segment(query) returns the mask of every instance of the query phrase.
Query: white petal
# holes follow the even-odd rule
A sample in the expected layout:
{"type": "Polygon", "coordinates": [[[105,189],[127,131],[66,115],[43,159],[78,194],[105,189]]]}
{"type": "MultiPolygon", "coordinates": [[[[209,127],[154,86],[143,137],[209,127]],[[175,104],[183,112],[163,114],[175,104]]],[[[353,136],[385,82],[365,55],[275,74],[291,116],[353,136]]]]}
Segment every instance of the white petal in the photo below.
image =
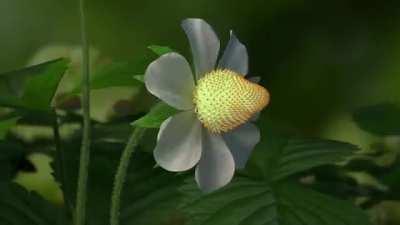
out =
{"type": "Polygon", "coordinates": [[[205,192],[210,192],[215,190],[224,186],[230,182],[234,174],[235,169],[234,160],[231,153],[225,143],[223,139],[220,135],[208,133],[205,129],[203,132],[203,151],[201,159],[196,169],[195,174],[196,181],[201,189],[205,192]]]}
{"type": "Polygon", "coordinates": [[[184,171],[190,169],[196,165],[200,159],[202,150],[201,135],[201,125],[196,116],[192,111],[185,111],[174,116],[165,123],[165,127],[160,131],[161,133],[154,152],[154,156],[157,163],[163,168],[169,171],[184,171]]]}
{"type": "Polygon", "coordinates": [[[189,40],[191,48],[195,66],[197,79],[201,78],[205,73],[209,72],[214,69],[218,56],[220,46],[220,42],[217,36],[211,26],[203,20],[194,18],[195,19],[185,19],[182,23],[182,27],[186,34],[189,40]]]}
{"type": "Polygon", "coordinates": [[[191,109],[193,106],[192,95],[195,84],[194,83],[194,79],[189,65],[183,56],[176,53],[169,53],[160,57],[149,65],[145,73],[145,85],[149,92],[161,99],[171,106],[181,110],[191,109]]]}
{"type": "Polygon", "coordinates": [[[158,142],[160,138],[165,129],[165,128],[170,121],[171,121],[172,117],[172,116],[163,121],[161,125],[160,126],[159,131],[157,135],[157,140],[158,142]]]}
{"type": "Polygon", "coordinates": [[[255,146],[260,140],[260,134],[259,130],[255,125],[250,123],[247,123],[230,132],[224,134],[224,139],[226,143],[232,154],[235,161],[236,168],[240,169],[244,168],[251,154],[251,153],[255,146]]]}
{"type": "Polygon", "coordinates": [[[254,114],[249,120],[249,121],[254,122],[258,120],[260,116],[261,112],[258,112],[254,114]]]}
{"type": "Polygon", "coordinates": [[[247,78],[248,80],[254,83],[259,83],[261,81],[261,77],[259,76],[255,76],[247,78]]]}
{"type": "Polygon", "coordinates": [[[239,41],[233,32],[232,30],[230,34],[230,39],[219,63],[219,67],[229,69],[234,71],[244,76],[248,73],[248,55],[246,47],[239,41]]]}

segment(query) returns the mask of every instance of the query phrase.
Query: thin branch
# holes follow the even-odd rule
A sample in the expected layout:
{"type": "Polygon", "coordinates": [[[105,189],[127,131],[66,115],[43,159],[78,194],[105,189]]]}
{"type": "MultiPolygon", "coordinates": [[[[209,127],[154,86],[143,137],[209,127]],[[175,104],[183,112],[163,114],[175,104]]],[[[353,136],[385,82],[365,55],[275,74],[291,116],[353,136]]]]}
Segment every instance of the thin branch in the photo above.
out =
{"type": "Polygon", "coordinates": [[[82,98],[83,120],[83,133],[81,149],[80,160],[77,194],[76,204],[75,223],[77,225],[84,225],[86,221],[86,212],[87,192],[87,188],[88,172],[90,160],[90,140],[91,136],[90,115],[90,98],[89,55],[89,47],[88,40],[86,32],[86,22],[84,6],[84,0],[79,0],[80,16],[81,34],[82,50],[82,98]]]}
{"type": "Polygon", "coordinates": [[[118,168],[115,177],[112,195],[111,201],[110,218],[110,225],[119,225],[119,217],[120,213],[121,197],[123,189],[123,186],[125,182],[128,168],[130,163],[130,159],[134,151],[137,146],[139,141],[143,135],[145,130],[144,128],[135,128],[122,154],[118,168]]]}

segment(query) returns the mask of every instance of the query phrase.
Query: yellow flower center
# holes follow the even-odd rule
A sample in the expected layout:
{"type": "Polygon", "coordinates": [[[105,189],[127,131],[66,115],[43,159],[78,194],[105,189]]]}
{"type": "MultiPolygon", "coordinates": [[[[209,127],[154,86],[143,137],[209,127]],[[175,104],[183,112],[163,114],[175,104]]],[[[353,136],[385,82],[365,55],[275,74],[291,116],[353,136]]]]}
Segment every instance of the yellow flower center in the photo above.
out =
{"type": "Polygon", "coordinates": [[[216,133],[226,132],[235,128],[249,120],[253,115],[261,110],[268,105],[270,97],[268,91],[260,85],[249,81],[242,76],[230,70],[221,70],[217,69],[208,73],[199,80],[194,91],[194,100],[195,108],[198,118],[209,131],[216,133]]]}

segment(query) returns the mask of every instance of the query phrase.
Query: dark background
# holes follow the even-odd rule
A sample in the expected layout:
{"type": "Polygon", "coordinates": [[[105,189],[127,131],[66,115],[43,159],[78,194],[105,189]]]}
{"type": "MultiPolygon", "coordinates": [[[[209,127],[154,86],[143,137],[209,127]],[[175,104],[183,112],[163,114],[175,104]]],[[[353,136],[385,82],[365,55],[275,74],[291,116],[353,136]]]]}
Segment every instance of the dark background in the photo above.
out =
{"type": "MultiPolygon", "coordinates": [[[[247,45],[250,56],[251,75],[263,76],[262,84],[268,88],[272,96],[272,102],[268,109],[271,116],[305,135],[324,136],[358,143],[356,131],[351,122],[351,112],[360,106],[369,105],[382,102],[400,102],[400,78],[398,61],[400,54],[400,1],[344,0],[316,1],[276,0],[265,1],[259,0],[255,1],[201,0],[195,1],[181,0],[173,1],[87,0],[87,9],[90,41],[101,57],[113,61],[137,60],[148,51],[146,47],[152,44],[167,45],[177,50],[190,58],[189,46],[180,25],[181,20],[188,17],[201,17],[210,23],[219,35],[224,47],[228,38],[229,30],[233,29],[242,42],[247,45]]],[[[0,73],[31,64],[33,55],[45,46],[70,46],[79,45],[79,23],[77,1],[65,0],[8,0],[0,2],[0,30],[1,34],[0,49],[0,73]]],[[[46,55],[42,58],[56,58],[58,51],[46,55]]]]}

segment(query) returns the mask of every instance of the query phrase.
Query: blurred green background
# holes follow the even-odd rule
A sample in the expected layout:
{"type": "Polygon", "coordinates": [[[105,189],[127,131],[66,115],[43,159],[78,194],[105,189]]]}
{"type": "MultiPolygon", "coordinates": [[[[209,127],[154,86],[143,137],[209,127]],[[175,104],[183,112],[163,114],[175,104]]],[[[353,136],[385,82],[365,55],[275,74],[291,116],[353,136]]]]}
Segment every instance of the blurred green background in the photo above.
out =
{"type": "MultiPolygon", "coordinates": [[[[271,0],[237,1],[223,0],[171,1],[87,0],[87,9],[89,36],[92,52],[92,64],[93,70],[110,62],[133,62],[141,60],[149,51],[146,47],[154,44],[171,47],[191,59],[188,43],[179,23],[186,17],[201,17],[213,26],[220,38],[223,47],[227,43],[230,29],[234,30],[241,41],[247,46],[250,57],[250,76],[262,76],[262,83],[271,93],[271,103],[267,110],[270,120],[285,126],[304,136],[314,136],[346,141],[360,146],[366,151],[374,141],[374,137],[360,130],[352,120],[352,112],[360,107],[385,102],[400,103],[400,66],[398,62],[400,55],[400,0],[327,0],[323,1],[309,0],[271,0]]],[[[0,73],[64,56],[72,60],[69,74],[80,75],[80,44],[78,0],[0,0],[0,50],[0,73]]],[[[29,158],[37,167],[37,174],[18,174],[17,182],[24,183],[53,201],[62,202],[60,191],[50,175],[50,158],[42,154],[32,154],[29,158]]],[[[110,109],[116,100],[129,98],[141,90],[128,90],[124,87],[94,94],[95,117],[107,117],[110,109]]],[[[398,215],[398,202],[384,202],[382,207],[373,210],[393,210],[392,215],[398,215]]],[[[31,129],[23,137],[28,140],[35,139],[31,129]]]]}
{"type": "MultiPolygon", "coordinates": [[[[351,0],[309,1],[283,0],[232,1],[224,0],[133,1],[125,0],[112,1],[100,0],[92,0],[87,2],[88,8],[89,32],[91,46],[97,50],[100,57],[115,61],[137,60],[148,51],[147,46],[153,44],[167,45],[190,57],[189,47],[180,25],[181,20],[188,17],[201,17],[208,21],[215,29],[222,41],[222,47],[226,44],[229,30],[233,29],[242,41],[247,45],[250,56],[251,75],[263,76],[262,83],[272,92],[272,100],[269,110],[271,117],[284,122],[307,135],[320,135],[340,139],[340,130],[350,134],[353,126],[348,124],[349,113],[360,106],[373,104],[379,102],[400,102],[400,78],[398,60],[400,56],[400,1],[351,0]]],[[[45,46],[79,46],[79,27],[77,1],[65,0],[42,0],[38,1],[22,0],[0,1],[0,24],[1,36],[0,73],[30,64],[32,56],[45,46]]],[[[42,61],[56,57],[60,50],[43,56],[42,61]]]]}

